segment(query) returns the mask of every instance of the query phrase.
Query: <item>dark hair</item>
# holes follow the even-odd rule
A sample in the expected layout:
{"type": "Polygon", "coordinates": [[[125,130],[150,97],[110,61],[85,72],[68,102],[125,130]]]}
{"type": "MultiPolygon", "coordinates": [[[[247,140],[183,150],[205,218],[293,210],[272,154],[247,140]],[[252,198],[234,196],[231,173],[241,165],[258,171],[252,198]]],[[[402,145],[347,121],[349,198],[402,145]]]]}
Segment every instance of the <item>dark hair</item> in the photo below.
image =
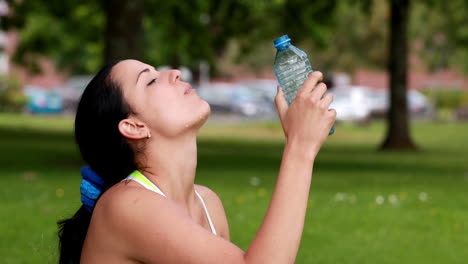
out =
{"type": "MultiPolygon", "coordinates": [[[[138,167],[135,162],[135,152],[127,141],[120,133],[118,129],[119,122],[129,116],[132,112],[131,108],[124,99],[122,90],[118,83],[111,79],[110,73],[116,62],[102,68],[86,87],[80,100],[77,110],[75,121],[75,138],[83,159],[94,171],[104,179],[104,191],[123,179],[138,167]]],[[[71,218],[59,221],[59,247],[60,252],[59,263],[79,263],[82,249],[91,218],[91,213],[81,206],[71,218]]]]}

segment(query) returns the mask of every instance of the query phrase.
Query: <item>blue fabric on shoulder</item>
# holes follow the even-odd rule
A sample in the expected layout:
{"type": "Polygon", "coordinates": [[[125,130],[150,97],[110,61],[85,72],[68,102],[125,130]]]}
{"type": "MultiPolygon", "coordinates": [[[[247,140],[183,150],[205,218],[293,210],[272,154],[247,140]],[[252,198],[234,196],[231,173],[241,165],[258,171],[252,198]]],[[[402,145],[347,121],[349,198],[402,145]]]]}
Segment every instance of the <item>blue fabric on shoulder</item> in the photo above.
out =
{"type": "Polygon", "coordinates": [[[81,200],[86,209],[90,212],[92,212],[94,208],[95,204],[97,200],[101,194],[103,189],[104,181],[101,177],[88,166],[85,166],[81,168],[82,179],[83,178],[80,186],[81,200]]]}

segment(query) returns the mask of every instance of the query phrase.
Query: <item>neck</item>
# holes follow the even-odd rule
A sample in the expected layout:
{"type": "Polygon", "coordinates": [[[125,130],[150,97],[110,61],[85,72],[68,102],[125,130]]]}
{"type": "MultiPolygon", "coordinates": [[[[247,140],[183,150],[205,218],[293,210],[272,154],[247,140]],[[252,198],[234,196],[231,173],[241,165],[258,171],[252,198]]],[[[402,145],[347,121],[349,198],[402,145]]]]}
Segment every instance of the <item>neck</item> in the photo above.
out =
{"type": "Polygon", "coordinates": [[[151,181],[157,185],[164,193],[167,197],[185,207],[188,208],[193,204],[195,195],[194,182],[197,163],[197,155],[196,134],[189,134],[174,138],[166,138],[159,136],[148,139],[145,152],[141,157],[137,157],[139,164],[144,165],[140,171],[151,181]]]}

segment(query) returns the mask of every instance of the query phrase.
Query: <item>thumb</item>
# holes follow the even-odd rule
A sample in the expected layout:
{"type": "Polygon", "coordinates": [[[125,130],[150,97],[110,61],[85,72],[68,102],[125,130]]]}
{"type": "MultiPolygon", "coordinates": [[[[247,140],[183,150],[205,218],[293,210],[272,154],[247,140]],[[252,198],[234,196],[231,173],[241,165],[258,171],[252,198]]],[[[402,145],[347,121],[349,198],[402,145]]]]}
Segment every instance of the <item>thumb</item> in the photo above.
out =
{"type": "Polygon", "coordinates": [[[282,121],[284,117],[288,108],[288,104],[286,100],[283,92],[279,85],[277,87],[277,94],[275,97],[275,102],[278,112],[280,118],[282,121]]]}

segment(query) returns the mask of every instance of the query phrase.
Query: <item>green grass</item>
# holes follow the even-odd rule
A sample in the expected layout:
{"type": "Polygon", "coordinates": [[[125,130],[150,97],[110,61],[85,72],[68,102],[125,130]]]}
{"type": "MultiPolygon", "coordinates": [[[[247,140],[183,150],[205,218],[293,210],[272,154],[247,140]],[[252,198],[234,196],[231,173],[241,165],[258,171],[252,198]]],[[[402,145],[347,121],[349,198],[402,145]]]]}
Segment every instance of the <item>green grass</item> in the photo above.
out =
{"type": "MultiPolygon", "coordinates": [[[[413,137],[421,148],[419,152],[394,152],[384,153],[376,151],[384,133],[384,124],[378,122],[366,127],[358,127],[351,125],[337,125],[336,131],[323,148],[316,162],[306,222],[297,263],[467,263],[468,257],[468,123],[413,123],[413,137]]],[[[57,263],[56,221],[72,214],[79,205],[79,169],[82,164],[74,143],[72,132],[73,120],[56,117],[37,117],[0,114],[0,255],[2,263],[57,263]]],[[[282,132],[278,123],[251,124],[224,126],[208,124],[200,131],[197,182],[208,186],[217,192],[223,201],[228,216],[233,242],[245,249],[255,234],[266,210],[274,185],[282,153],[282,132]]]]}

